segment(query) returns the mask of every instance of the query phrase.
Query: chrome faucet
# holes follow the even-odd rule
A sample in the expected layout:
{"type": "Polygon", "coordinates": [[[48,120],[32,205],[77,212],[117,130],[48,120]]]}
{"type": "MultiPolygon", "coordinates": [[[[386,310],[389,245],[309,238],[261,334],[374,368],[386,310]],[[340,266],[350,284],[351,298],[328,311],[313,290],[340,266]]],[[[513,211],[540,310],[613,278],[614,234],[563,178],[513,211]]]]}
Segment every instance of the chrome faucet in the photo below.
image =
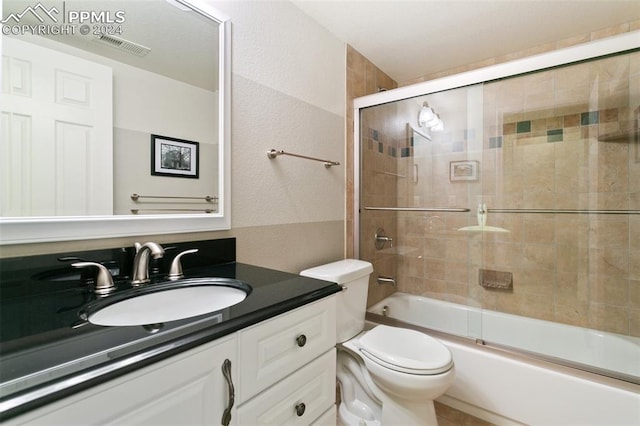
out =
{"type": "Polygon", "coordinates": [[[132,278],[132,285],[137,286],[150,282],[149,275],[149,253],[155,260],[164,256],[164,250],[160,245],[153,242],[148,242],[142,245],[135,243],[136,253],[134,260],[132,278]]]}

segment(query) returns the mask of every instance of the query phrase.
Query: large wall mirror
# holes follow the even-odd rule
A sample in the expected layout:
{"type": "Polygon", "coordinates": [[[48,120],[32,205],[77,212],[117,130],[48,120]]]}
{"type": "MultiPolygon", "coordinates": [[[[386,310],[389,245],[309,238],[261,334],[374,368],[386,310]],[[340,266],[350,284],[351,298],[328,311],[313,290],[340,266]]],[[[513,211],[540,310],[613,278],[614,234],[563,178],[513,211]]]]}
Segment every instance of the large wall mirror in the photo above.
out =
{"type": "Polygon", "coordinates": [[[3,0],[2,20],[2,89],[0,133],[0,243],[7,244],[230,229],[230,117],[230,21],[205,0],[151,0],[133,1],[111,0],[3,0]]]}

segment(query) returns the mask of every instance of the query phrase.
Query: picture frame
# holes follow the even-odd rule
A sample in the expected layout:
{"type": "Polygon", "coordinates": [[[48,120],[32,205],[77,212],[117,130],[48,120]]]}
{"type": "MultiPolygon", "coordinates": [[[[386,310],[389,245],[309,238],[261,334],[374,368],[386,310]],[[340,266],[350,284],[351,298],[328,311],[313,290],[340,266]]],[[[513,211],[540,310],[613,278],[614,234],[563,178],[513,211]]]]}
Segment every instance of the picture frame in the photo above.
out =
{"type": "Polygon", "coordinates": [[[199,142],[190,141],[182,139],[152,134],[151,135],[151,175],[156,176],[162,176],[199,179],[199,142]]]}
{"type": "Polygon", "coordinates": [[[450,161],[450,182],[467,181],[478,181],[479,165],[479,161],[471,160],[466,160],[462,161],[450,161]]]}

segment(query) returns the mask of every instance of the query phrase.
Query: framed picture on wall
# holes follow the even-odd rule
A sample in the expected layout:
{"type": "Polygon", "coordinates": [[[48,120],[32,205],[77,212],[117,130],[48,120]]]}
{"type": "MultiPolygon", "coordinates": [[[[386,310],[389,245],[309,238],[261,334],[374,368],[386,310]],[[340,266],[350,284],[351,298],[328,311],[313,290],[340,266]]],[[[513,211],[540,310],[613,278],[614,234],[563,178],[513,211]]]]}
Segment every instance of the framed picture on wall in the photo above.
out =
{"type": "Polygon", "coordinates": [[[478,180],[479,162],[474,160],[466,160],[462,161],[454,161],[450,162],[450,182],[461,181],[474,181],[478,180]]]}
{"type": "Polygon", "coordinates": [[[151,175],[160,176],[166,176],[188,178],[199,178],[199,143],[181,139],[151,134],[151,175]]]}

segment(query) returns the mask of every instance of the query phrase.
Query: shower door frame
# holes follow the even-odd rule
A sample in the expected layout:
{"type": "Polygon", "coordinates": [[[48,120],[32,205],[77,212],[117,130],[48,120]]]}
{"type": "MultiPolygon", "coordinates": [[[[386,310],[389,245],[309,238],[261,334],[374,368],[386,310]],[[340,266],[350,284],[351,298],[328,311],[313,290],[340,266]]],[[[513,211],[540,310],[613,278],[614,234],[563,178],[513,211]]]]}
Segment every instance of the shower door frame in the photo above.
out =
{"type": "Polygon", "coordinates": [[[354,183],[353,187],[354,207],[353,215],[354,231],[354,258],[360,258],[360,191],[361,151],[360,128],[360,110],[364,108],[457,88],[473,85],[529,73],[551,68],[633,50],[640,49],[640,30],[558,50],[449,76],[357,98],[353,100],[354,116],[354,153],[353,157],[354,183]]]}

